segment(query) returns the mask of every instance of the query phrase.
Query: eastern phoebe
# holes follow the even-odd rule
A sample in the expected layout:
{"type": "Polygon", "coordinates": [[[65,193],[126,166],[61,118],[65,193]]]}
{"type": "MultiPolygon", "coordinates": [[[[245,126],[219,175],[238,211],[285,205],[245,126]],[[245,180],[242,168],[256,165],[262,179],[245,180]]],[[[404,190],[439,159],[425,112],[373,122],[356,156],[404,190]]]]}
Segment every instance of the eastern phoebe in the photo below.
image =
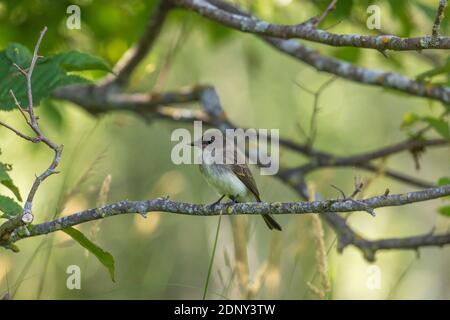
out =
{"type": "MultiPolygon", "coordinates": [[[[207,133],[198,140],[191,143],[191,146],[196,146],[202,149],[202,160],[200,166],[200,170],[207,181],[221,196],[218,200],[211,205],[213,206],[219,203],[226,196],[231,199],[232,203],[252,201],[262,202],[254,179],[250,170],[244,160],[242,164],[236,161],[238,152],[236,150],[233,138],[233,144],[230,144],[220,131],[217,135],[207,133]],[[216,136],[221,137],[223,143],[217,143],[213,145],[216,136]],[[220,157],[223,161],[217,161],[220,157]]],[[[263,214],[262,216],[269,229],[282,230],[281,226],[268,214],[263,214]]]]}

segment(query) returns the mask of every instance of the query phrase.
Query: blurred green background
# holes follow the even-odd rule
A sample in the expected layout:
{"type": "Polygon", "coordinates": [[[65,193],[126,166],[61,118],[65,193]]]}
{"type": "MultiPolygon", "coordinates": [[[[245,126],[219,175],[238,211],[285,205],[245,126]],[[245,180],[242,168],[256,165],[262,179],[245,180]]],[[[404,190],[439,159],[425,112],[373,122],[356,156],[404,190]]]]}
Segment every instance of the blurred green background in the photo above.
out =
{"type": "MultiPolygon", "coordinates": [[[[107,271],[93,256],[62,232],[19,241],[20,254],[0,249],[0,293],[9,290],[16,299],[198,299],[202,296],[213,246],[218,217],[192,217],[167,213],[151,213],[146,220],[138,215],[124,215],[78,226],[88,237],[115,257],[116,283],[111,282],[107,271]],[[68,290],[66,269],[70,264],[81,267],[81,290],[68,290]]],[[[253,36],[229,30],[190,13],[179,10],[171,14],[155,47],[133,75],[129,90],[145,92],[168,90],[198,84],[215,85],[229,118],[240,127],[279,128],[281,136],[303,143],[305,138],[298,129],[300,124],[307,132],[314,99],[296,84],[315,90],[331,77],[275,51],[253,36]]],[[[111,180],[107,203],[125,199],[140,200],[170,195],[171,199],[195,203],[212,203],[218,196],[205,184],[195,165],[174,165],[170,159],[171,147],[170,134],[181,124],[162,120],[147,121],[130,112],[111,113],[95,117],[76,105],[59,101],[46,101],[37,110],[46,135],[65,146],[59,174],[48,179],[40,189],[34,205],[35,223],[95,206],[103,181],[110,174],[111,180]]],[[[13,0],[0,2],[0,48],[17,41],[33,49],[39,32],[45,25],[49,28],[39,52],[45,55],[70,49],[76,49],[103,57],[113,65],[139,37],[156,1],[120,1],[86,0],[80,1],[13,0]],[[81,7],[82,30],[66,29],[66,7],[75,3],[81,7]]],[[[269,232],[259,217],[223,217],[208,295],[211,299],[240,299],[246,297],[240,288],[233,238],[232,222],[247,226],[248,243],[240,244],[248,253],[249,285],[254,287],[256,298],[295,299],[317,298],[307,288],[317,269],[310,215],[278,217],[284,232],[269,232]],[[262,283],[258,283],[264,265],[268,265],[262,283]]],[[[316,148],[344,155],[367,151],[405,139],[409,131],[400,128],[404,115],[409,112],[436,116],[443,111],[441,104],[399,93],[337,79],[320,96],[316,148]]],[[[356,248],[349,247],[341,254],[336,253],[334,232],[325,228],[331,286],[330,299],[450,299],[450,247],[421,249],[420,256],[414,252],[388,251],[379,253],[373,270],[356,248]],[[380,275],[380,287],[369,286],[374,270],[380,275]]],[[[338,1],[338,8],[322,25],[337,33],[377,34],[365,28],[366,9],[369,4],[380,5],[382,31],[403,36],[430,34],[438,1],[338,1]]],[[[444,201],[436,200],[403,207],[378,209],[376,219],[365,213],[353,213],[348,221],[354,229],[369,238],[404,237],[428,232],[434,225],[439,233],[450,228],[450,219],[439,215],[436,210],[444,201]]],[[[388,59],[377,51],[329,47],[308,43],[322,52],[369,68],[399,72],[412,78],[446,61],[448,52],[427,50],[426,55],[414,52],[388,52],[388,59]]],[[[24,195],[30,189],[35,173],[43,171],[52,155],[45,146],[30,144],[0,127],[1,161],[13,164],[12,176],[24,195]]],[[[324,197],[339,197],[338,192],[329,185],[336,185],[350,193],[355,175],[371,181],[364,196],[381,195],[387,187],[396,194],[414,189],[383,177],[349,168],[320,170],[307,178],[324,197]]],[[[296,0],[237,0],[265,20],[290,24],[297,23],[322,12],[328,1],[296,0]]],[[[404,153],[386,160],[387,166],[433,182],[450,173],[450,148],[428,149],[421,159],[421,167],[418,171],[410,154],[404,153]]],[[[256,176],[263,201],[294,201],[300,198],[274,177],[256,176]]],[[[290,167],[305,163],[306,159],[282,150],[281,164],[290,167]]],[[[0,119],[19,128],[25,128],[18,113],[0,112],[0,119]]],[[[441,29],[442,34],[449,34],[447,17],[441,29]]],[[[95,80],[105,73],[94,72],[85,74],[95,80]]],[[[445,73],[433,81],[447,81],[445,73]]]]}

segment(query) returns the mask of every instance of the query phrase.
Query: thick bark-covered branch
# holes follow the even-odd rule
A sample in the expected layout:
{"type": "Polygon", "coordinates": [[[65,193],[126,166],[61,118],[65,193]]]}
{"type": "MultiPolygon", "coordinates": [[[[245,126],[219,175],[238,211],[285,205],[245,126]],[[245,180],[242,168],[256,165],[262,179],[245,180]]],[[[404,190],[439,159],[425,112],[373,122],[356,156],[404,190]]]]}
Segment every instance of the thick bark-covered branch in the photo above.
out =
{"type": "Polygon", "coordinates": [[[253,17],[249,17],[231,13],[224,10],[206,0],[170,0],[177,6],[191,10],[205,17],[242,32],[285,39],[296,38],[315,42],[332,46],[347,46],[351,47],[376,49],[381,51],[388,50],[404,51],[409,50],[438,49],[450,49],[450,37],[435,37],[429,36],[409,38],[403,38],[391,35],[373,36],[354,34],[337,34],[314,28],[310,24],[284,25],[272,24],[253,17]]]}
{"type": "Polygon", "coordinates": [[[376,208],[405,205],[440,198],[450,195],[450,184],[440,187],[432,188],[409,193],[384,196],[385,195],[359,200],[347,199],[304,202],[274,203],[248,203],[228,204],[206,205],[192,204],[172,201],[166,198],[143,201],[124,201],[97,208],[90,209],[54,220],[33,226],[25,233],[16,232],[11,236],[10,241],[14,242],[23,238],[47,234],[86,222],[122,214],[138,213],[143,214],[154,211],[175,213],[196,216],[211,216],[223,214],[248,214],[252,215],[269,214],[296,214],[363,211],[373,212],[376,208]]]}
{"type": "MultiPolygon", "coordinates": [[[[305,175],[314,171],[326,168],[353,167],[373,172],[379,171],[378,167],[370,163],[371,161],[385,158],[404,151],[417,152],[421,152],[429,147],[450,145],[450,141],[445,139],[432,139],[428,140],[422,139],[408,139],[408,140],[367,152],[344,157],[331,154],[326,152],[313,149],[310,152],[301,145],[289,143],[289,148],[297,151],[311,158],[311,161],[303,165],[297,167],[284,170],[281,174],[288,177],[294,176],[298,174],[305,175]]],[[[419,187],[429,188],[434,184],[388,169],[381,171],[384,175],[402,182],[419,187]]]]}
{"type": "Polygon", "coordinates": [[[371,85],[392,89],[404,92],[415,96],[424,97],[440,101],[447,104],[450,103],[450,88],[445,86],[430,84],[412,79],[395,72],[388,72],[361,67],[335,58],[323,56],[316,50],[307,47],[295,40],[283,40],[272,38],[265,38],[265,41],[272,45],[276,49],[308,64],[318,70],[336,75],[342,78],[362,84],[371,85]]]}
{"type": "Polygon", "coordinates": [[[322,215],[330,225],[337,235],[338,239],[337,250],[341,253],[347,246],[352,245],[359,249],[362,253],[365,259],[370,262],[374,262],[378,251],[395,249],[402,250],[418,250],[423,247],[435,246],[440,247],[450,244],[450,233],[436,234],[430,232],[422,235],[400,238],[389,238],[377,240],[370,240],[366,239],[361,235],[351,229],[348,225],[345,219],[333,213],[326,213],[322,215]]]}
{"type": "Polygon", "coordinates": [[[199,100],[199,96],[204,87],[197,86],[181,89],[177,91],[170,91],[162,93],[129,93],[111,92],[105,86],[85,85],[71,85],[56,89],[52,94],[54,98],[69,101],[79,105],[92,113],[100,113],[121,110],[140,111],[148,113],[154,111],[156,107],[177,104],[181,104],[195,102],[199,100]]]}

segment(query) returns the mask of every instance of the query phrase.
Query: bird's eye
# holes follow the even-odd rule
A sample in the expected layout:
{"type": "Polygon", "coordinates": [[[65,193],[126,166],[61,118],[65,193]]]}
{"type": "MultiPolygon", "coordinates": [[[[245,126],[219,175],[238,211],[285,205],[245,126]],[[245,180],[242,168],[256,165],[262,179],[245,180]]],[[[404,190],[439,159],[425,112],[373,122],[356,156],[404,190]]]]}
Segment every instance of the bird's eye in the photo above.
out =
{"type": "Polygon", "coordinates": [[[213,143],[215,141],[215,137],[213,136],[212,136],[209,142],[209,144],[213,143]]]}

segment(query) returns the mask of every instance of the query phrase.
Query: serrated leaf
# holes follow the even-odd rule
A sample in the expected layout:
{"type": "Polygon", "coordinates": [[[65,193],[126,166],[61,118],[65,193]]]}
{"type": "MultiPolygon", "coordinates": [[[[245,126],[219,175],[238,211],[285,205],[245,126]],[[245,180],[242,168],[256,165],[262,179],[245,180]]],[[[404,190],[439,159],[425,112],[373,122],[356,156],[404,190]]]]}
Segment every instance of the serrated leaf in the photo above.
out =
{"type": "Polygon", "coordinates": [[[10,190],[14,195],[17,199],[18,201],[22,201],[22,200],[18,187],[16,186],[15,185],[7,172],[6,164],[0,163],[0,183],[10,190]]]}
{"type": "Polygon", "coordinates": [[[449,126],[447,122],[441,119],[430,117],[423,117],[422,120],[428,123],[438,134],[447,139],[450,139],[450,131],[449,126]]]}
{"type": "Polygon", "coordinates": [[[438,180],[437,185],[439,186],[450,185],[450,177],[442,177],[438,180]]]}
{"type": "Polygon", "coordinates": [[[106,61],[99,57],[84,53],[74,50],[54,55],[46,58],[58,63],[64,70],[69,71],[99,70],[111,72],[111,68],[106,61]]]}
{"type": "MultiPolygon", "coordinates": [[[[70,71],[99,70],[110,71],[110,67],[103,59],[87,54],[76,51],[69,51],[44,58],[39,60],[35,67],[32,78],[33,100],[34,106],[38,106],[42,98],[48,97],[55,88],[62,86],[72,84],[83,84],[90,83],[90,81],[77,75],[67,74],[70,71]]],[[[10,44],[5,50],[0,52],[0,110],[10,111],[15,108],[14,102],[9,91],[12,90],[23,107],[28,106],[26,79],[17,69],[13,64],[15,63],[19,65],[24,69],[28,69],[31,59],[31,53],[23,46],[19,44],[10,44]]]]}
{"type": "Polygon", "coordinates": [[[113,282],[115,282],[115,264],[113,256],[108,252],[99,247],[91,241],[81,232],[74,228],[70,227],[62,230],[62,231],[69,235],[83,247],[96,256],[100,263],[107,268],[108,271],[113,282]]]}
{"type": "Polygon", "coordinates": [[[1,195],[0,196],[0,211],[3,212],[2,218],[6,218],[10,219],[11,218],[22,212],[22,207],[11,198],[1,195]]]}
{"type": "Polygon", "coordinates": [[[438,210],[438,212],[442,215],[446,217],[450,217],[450,206],[443,206],[445,207],[440,207],[438,210]]]}

